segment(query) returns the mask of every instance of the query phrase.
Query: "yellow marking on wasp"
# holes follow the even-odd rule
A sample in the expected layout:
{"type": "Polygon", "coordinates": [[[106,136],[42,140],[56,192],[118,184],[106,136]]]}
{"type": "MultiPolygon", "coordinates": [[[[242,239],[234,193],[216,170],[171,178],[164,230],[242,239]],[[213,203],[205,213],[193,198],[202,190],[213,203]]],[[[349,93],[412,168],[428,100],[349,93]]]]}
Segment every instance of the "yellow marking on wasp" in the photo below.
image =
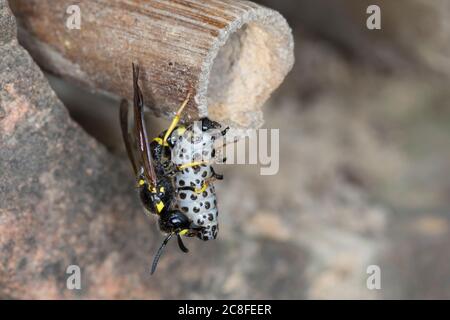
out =
{"type": "Polygon", "coordinates": [[[154,193],[158,192],[157,191],[155,187],[150,187],[149,185],[149,188],[148,188],[150,192],[154,193]]]}
{"type": "Polygon", "coordinates": [[[137,183],[136,188],[138,188],[144,185],[145,184],[145,180],[141,179],[139,179],[137,183]]]}
{"type": "Polygon", "coordinates": [[[178,234],[182,236],[183,236],[188,233],[189,229],[184,229],[182,230],[178,233],[178,234]]]}
{"type": "Polygon", "coordinates": [[[166,192],[165,191],[165,188],[164,187],[160,187],[160,190],[158,190],[162,193],[166,192]]]}
{"type": "Polygon", "coordinates": [[[191,94],[191,92],[189,92],[186,98],[177,112],[172,121],[164,137],[163,141],[164,145],[167,141],[170,135],[173,131],[177,125],[179,121],[183,110],[187,104],[190,98],[191,94]]]}
{"type": "Polygon", "coordinates": [[[156,208],[159,214],[162,210],[163,210],[164,206],[163,202],[161,201],[160,201],[156,204],[156,208]]]}
{"type": "Polygon", "coordinates": [[[158,137],[154,138],[153,141],[157,142],[159,145],[168,146],[170,145],[166,142],[164,142],[162,138],[158,137]]]}

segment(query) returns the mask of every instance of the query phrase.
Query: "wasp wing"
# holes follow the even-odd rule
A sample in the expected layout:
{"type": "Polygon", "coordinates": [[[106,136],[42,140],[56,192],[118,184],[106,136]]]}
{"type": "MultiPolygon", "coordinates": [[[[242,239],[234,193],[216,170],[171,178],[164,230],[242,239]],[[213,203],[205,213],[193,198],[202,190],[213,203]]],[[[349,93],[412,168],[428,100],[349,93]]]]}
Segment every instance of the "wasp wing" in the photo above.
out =
{"type": "Polygon", "coordinates": [[[144,170],[144,174],[147,180],[150,185],[155,186],[156,184],[156,176],[154,168],[152,164],[151,156],[149,148],[147,133],[145,125],[144,116],[144,105],[143,96],[140,88],[138,83],[139,75],[139,67],[133,63],[133,76],[134,98],[134,108],[135,130],[135,136],[141,158],[142,164],[144,170]]]}
{"type": "Polygon", "coordinates": [[[120,123],[121,127],[122,135],[128,156],[132,165],[136,177],[138,173],[139,164],[135,156],[133,146],[135,142],[133,140],[129,130],[129,121],[128,116],[129,108],[127,100],[122,100],[120,106],[120,123]]]}

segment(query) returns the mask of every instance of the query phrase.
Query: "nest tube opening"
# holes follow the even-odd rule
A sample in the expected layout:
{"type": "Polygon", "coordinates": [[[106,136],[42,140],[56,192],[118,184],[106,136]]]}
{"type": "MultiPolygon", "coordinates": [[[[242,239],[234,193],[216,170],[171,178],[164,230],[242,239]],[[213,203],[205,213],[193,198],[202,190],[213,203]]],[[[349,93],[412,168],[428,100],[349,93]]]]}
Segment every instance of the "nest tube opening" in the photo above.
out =
{"type": "Polygon", "coordinates": [[[205,69],[200,77],[198,94],[196,98],[198,103],[200,116],[206,116],[235,128],[259,128],[263,122],[261,107],[271,94],[281,83],[286,75],[291,69],[294,63],[293,50],[293,41],[291,31],[286,21],[278,12],[265,8],[258,8],[231,24],[211,49],[209,59],[204,63],[205,69]]]}

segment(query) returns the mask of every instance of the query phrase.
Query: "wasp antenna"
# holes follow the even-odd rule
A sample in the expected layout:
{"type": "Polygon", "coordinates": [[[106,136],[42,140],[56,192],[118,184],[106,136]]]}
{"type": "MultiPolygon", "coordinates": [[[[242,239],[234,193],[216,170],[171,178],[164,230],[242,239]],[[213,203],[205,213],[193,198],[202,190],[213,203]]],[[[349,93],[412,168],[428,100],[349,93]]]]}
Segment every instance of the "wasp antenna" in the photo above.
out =
{"type": "Polygon", "coordinates": [[[184,244],[180,235],[178,233],[177,235],[177,239],[178,245],[182,252],[183,251],[184,253],[188,253],[189,251],[189,250],[184,244]]]}
{"type": "Polygon", "coordinates": [[[139,76],[139,65],[136,63],[132,62],[132,66],[133,72],[137,75],[135,76],[139,76]]]}
{"type": "Polygon", "coordinates": [[[175,233],[170,233],[164,240],[158,250],[154,258],[152,265],[151,272],[151,276],[156,270],[156,268],[159,260],[162,254],[163,250],[167,244],[168,242],[174,234],[175,233]]]}

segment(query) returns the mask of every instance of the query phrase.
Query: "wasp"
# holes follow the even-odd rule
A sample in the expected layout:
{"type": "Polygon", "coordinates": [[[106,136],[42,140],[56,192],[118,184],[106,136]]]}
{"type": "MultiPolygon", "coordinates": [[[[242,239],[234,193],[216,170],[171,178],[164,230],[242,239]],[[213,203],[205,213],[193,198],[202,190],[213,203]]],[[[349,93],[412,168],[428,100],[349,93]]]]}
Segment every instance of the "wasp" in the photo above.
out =
{"type": "MultiPolygon", "coordinates": [[[[217,205],[214,187],[212,183],[214,179],[221,180],[223,176],[215,173],[208,161],[203,159],[208,155],[214,157],[216,151],[212,143],[216,138],[218,134],[210,134],[207,130],[220,128],[220,124],[204,117],[200,121],[200,132],[194,124],[187,126],[179,125],[181,114],[190,99],[190,92],[174,117],[168,129],[149,142],[144,117],[144,101],[142,92],[139,86],[139,66],[133,63],[133,86],[134,96],[133,103],[134,125],[132,131],[129,125],[129,109],[127,101],[123,100],[120,107],[120,120],[123,139],[136,179],[140,199],[147,213],[157,215],[159,227],[162,232],[167,234],[156,254],[152,264],[151,275],[155,272],[160,257],[166,245],[172,237],[176,235],[179,248],[185,253],[189,251],[183,243],[181,236],[196,237],[204,240],[215,239],[218,231],[217,216],[218,216],[217,205]],[[203,158],[199,161],[199,151],[203,158]]],[[[228,128],[219,133],[225,135],[228,128]]]]}

